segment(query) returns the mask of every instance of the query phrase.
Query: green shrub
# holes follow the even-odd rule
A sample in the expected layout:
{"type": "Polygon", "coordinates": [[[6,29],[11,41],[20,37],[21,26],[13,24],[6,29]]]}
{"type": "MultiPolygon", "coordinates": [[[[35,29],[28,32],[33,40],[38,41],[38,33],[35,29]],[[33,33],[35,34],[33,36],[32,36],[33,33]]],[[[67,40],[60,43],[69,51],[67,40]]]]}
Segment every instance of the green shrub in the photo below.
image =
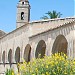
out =
{"type": "Polygon", "coordinates": [[[5,75],[15,75],[13,70],[11,69],[7,69],[7,72],[6,70],[5,75]]]}

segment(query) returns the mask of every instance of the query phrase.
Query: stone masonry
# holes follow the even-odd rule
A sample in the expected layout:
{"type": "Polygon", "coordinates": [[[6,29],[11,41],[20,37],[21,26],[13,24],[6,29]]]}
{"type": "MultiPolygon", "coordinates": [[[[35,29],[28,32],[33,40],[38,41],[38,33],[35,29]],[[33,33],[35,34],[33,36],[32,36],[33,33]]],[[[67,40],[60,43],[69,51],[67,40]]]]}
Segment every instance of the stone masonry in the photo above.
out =
{"type": "Polygon", "coordinates": [[[58,52],[63,52],[69,56],[70,58],[74,58],[75,56],[75,17],[62,18],[50,19],[46,20],[42,20],[30,22],[30,8],[29,1],[27,0],[20,0],[17,7],[17,16],[16,29],[13,31],[7,34],[6,34],[1,31],[0,34],[4,33],[3,34],[3,37],[1,34],[0,41],[0,74],[3,75],[5,72],[7,68],[13,68],[17,73],[17,63],[21,63],[23,62],[22,58],[23,58],[28,62],[33,58],[38,58],[38,56],[40,53],[42,58],[45,55],[51,56],[50,55],[55,53],[58,52]]]}

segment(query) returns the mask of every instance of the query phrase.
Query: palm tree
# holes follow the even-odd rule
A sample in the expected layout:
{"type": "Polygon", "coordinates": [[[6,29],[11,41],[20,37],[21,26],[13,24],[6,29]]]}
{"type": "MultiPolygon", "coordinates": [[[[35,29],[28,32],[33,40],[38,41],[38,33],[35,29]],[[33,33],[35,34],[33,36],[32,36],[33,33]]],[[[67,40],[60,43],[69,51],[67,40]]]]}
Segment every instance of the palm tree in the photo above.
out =
{"type": "Polygon", "coordinates": [[[56,10],[51,11],[53,12],[49,11],[46,13],[44,13],[48,15],[46,16],[41,17],[41,19],[51,19],[56,18],[60,18],[62,14],[59,12],[54,11],[56,10]]]}

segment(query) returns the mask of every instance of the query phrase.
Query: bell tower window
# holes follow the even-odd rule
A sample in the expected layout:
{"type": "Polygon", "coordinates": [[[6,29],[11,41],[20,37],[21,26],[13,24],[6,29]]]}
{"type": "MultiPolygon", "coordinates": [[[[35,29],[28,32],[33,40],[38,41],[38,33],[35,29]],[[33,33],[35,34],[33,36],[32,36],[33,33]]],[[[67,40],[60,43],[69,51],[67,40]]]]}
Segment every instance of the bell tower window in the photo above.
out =
{"type": "Polygon", "coordinates": [[[21,20],[24,20],[24,12],[21,12],[21,20]]]}
{"type": "Polygon", "coordinates": [[[24,5],[24,2],[22,2],[22,5],[24,5]]]}

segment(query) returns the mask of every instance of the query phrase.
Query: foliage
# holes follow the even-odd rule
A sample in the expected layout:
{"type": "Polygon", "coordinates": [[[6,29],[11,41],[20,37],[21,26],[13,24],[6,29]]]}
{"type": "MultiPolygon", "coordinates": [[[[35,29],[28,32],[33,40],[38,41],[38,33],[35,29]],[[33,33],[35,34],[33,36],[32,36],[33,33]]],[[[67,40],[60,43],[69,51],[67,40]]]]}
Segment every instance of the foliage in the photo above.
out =
{"type": "Polygon", "coordinates": [[[51,19],[56,18],[60,18],[62,14],[59,12],[54,11],[56,10],[51,11],[53,12],[49,11],[46,13],[48,15],[46,16],[41,17],[41,19],[51,19]]]}
{"type": "Polygon", "coordinates": [[[57,54],[50,56],[45,56],[44,58],[40,59],[42,58],[39,58],[31,60],[32,61],[28,63],[24,61],[22,65],[21,63],[19,66],[20,72],[21,70],[21,75],[75,75],[75,60],[71,60],[69,59],[68,58],[65,54],[61,53],[62,54],[58,53],[57,54]]]}
{"type": "Polygon", "coordinates": [[[7,69],[7,72],[6,70],[5,75],[15,75],[13,70],[11,69],[7,69]]]}

